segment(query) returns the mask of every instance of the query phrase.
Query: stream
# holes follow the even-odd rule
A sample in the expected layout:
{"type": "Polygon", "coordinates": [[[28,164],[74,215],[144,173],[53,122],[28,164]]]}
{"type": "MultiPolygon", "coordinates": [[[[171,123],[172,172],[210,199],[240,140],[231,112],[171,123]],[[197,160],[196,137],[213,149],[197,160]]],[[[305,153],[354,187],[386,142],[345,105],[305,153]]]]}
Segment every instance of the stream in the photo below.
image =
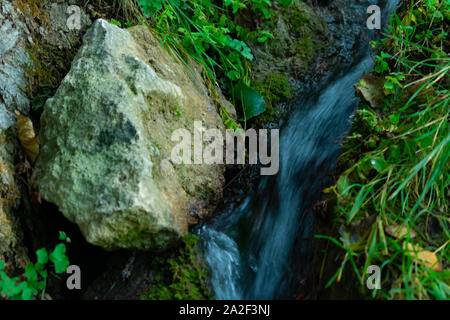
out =
{"type": "MultiPolygon", "coordinates": [[[[308,248],[313,235],[313,222],[312,208],[322,189],[331,182],[329,177],[340,151],[340,144],[350,129],[352,116],[356,110],[359,100],[355,97],[354,86],[363,75],[372,69],[374,55],[367,42],[366,46],[362,44],[352,66],[338,72],[313,93],[294,102],[293,110],[288,122],[280,131],[280,168],[277,175],[262,177],[256,186],[237,207],[231,207],[209,222],[201,227],[200,233],[205,260],[211,271],[210,280],[217,299],[295,299],[295,288],[299,278],[303,277],[308,263],[308,248]]],[[[396,1],[388,0],[382,13],[382,21],[384,25],[396,1]]]]}

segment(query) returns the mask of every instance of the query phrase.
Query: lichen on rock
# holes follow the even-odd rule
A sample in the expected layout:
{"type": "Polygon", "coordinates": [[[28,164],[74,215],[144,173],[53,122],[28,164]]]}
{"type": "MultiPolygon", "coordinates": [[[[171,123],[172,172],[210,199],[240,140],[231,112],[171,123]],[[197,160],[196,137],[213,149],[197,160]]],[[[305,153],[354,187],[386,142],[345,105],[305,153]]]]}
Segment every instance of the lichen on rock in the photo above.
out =
{"type": "Polygon", "coordinates": [[[194,119],[202,122],[205,127],[224,129],[215,105],[195,68],[188,69],[181,63],[176,62],[144,25],[124,30],[101,19],[96,21],[84,36],[83,44],[73,62],[71,70],[62,82],[55,95],[47,101],[42,115],[40,132],[41,150],[33,176],[44,199],[55,204],[68,219],[78,224],[87,241],[107,249],[124,248],[163,250],[177,242],[187,231],[189,223],[194,222],[188,213],[190,205],[200,202],[206,205],[207,211],[211,212],[222,195],[224,167],[220,165],[176,165],[170,162],[171,149],[176,144],[170,140],[173,130],[183,128],[192,132],[194,119]]]}
{"type": "Polygon", "coordinates": [[[15,162],[20,149],[17,138],[16,117],[13,110],[19,110],[27,114],[30,106],[30,102],[26,94],[27,81],[24,72],[31,62],[24,48],[28,43],[29,32],[26,26],[9,1],[3,1],[0,5],[0,97],[0,259],[12,264],[12,267],[23,267],[28,258],[22,242],[22,231],[20,225],[20,216],[17,211],[20,205],[22,193],[21,186],[16,173],[15,162]]]}

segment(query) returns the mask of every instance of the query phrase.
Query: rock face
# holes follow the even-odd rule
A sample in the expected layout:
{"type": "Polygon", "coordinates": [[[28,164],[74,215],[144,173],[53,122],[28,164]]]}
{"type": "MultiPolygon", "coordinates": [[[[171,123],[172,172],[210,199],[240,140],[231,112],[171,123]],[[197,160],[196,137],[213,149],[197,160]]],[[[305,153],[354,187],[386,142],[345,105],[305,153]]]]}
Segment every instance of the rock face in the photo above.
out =
{"type": "Polygon", "coordinates": [[[31,62],[24,48],[29,41],[29,32],[26,26],[21,20],[12,5],[9,1],[2,1],[0,5],[0,121],[0,259],[4,259],[14,265],[20,265],[27,259],[25,251],[22,245],[22,238],[16,211],[20,204],[21,193],[15,170],[15,159],[20,148],[17,138],[15,109],[24,113],[28,112],[30,103],[25,93],[27,84],[25,73],[31,62]]]}
{"type": "Polygon", "coordinates": [[[305,76],[310,67],[332,42],[327,24],[320,16],[318,8],[305,3],[305,1],[297,0],[293,0],[291,4],[286,8],[279,5],[275,5],[276,15],[270,32],[273,34],[274,38],[266,44],[250,43],[255,59],[252,65],[253,76],[256,81],[263,81],[268,74],[279,74],[284,76],[290,83],[294,83],[305,76]]]}
{"type": "Polygon", "coordinates": [[[0,4],[0,259],[7,260],[7,271],[13,271],[16,267],[23,268],[28,259],[25,248],[22,243],[22,228],[30,222],[30,208],[26,186],[24,182],[27,178],[27,172],[32,168],[23,165],[24,155],[21,155],[21,148],[18,138],[15,109],[28,116],[34,95],[40,86],[46,86],[59,82],[67,70],[65,57],[70,57],[67,53],[75,49],[90,21],[86,14],[81,10],[81,30],[69,30],[65,23],[70,15],[66,12],[69,4],[62,0],[43,1],[27,0],[22,1],[2,0],[0,4]],[[20,160],[20,170],[16,170],[20,160]]]}
{"type": "MultiPolygon", "coordinates": [[[[360,45],[366,45],[372,31],[365,28],[367,16],[366,10],[369,5],[367,1],[328,0],[320,1],[311,1],[293,0],[289,6],[284,7],[274,2],[275,17],[269,30],[275,38],[265,43],[250,40],[248,43],[251,48],[255,58],[252,63],[253,86],[266,100],[267,110],[257,119],[263,126],[268,122],[279,123],[289,117],[291,106],[285,104],[295,95],[308,95],[312,87],[317,86],[321,79],[337,66],[350,64],[360,45]]],[[[257,22],[257,29],[267,29],[265,23],[244,15],[238,16],[237,23],[247,27],[252,27],[257,22]]]]}
{"type": "Polygon", "coordinates": [[[10,109],[8,116],[6,110],[13,106],[23,113],[28,113],[30,103],[26,95],[26,87],[27,83],[24,75],[27,67],[32,63],[26,52],[25,47],[28,41],[32,42],[28,29],[25,25],[19,18],[13,6],[8,1],[2,2],[0,9],[0,32],[1,36],[0,41],[0,89],[2,98],[0,101],[0,128],[4,130],[12,126],[15,122],[13,114],[10,109]]]}
{"type": "Polygon", "coordinates": [[[33,176],[44,199],[57,205],[62,213],[70,220],[78,224],[88,242],[108,249],[127,248],[162,250],[172,245],[187,232],[188,224],[194,220],[190,214],[201,208],[206,212],[211,211],[222,196],[223,176],[223,167],[219,165],[174,165],[169,160],[172,148],[177,143],[171,141],[172,130],[184,128],[194,133],[194,121],[202,121],[204,127],[223,129],[222,122],[198,72],[175,61],[146,27],[140,26],[125,30],[100,19],[95,22],[85,35],[82,46],[74,60],[69,74],[65,77],[53,98],[47,100],[41,119],[41,152],[37,161],[33,176]]]}

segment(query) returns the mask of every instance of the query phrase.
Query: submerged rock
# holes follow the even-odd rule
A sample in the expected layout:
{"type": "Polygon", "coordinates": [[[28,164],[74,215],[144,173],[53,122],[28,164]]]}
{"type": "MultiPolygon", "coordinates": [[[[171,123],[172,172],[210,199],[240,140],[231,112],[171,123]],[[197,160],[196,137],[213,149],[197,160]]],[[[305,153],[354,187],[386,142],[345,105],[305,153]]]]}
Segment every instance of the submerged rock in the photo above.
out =
{"type": "Polygon", "coordinates": [[[198,72],[175,61],[146,27],[140,26],[125,30],[100,19],[95,22],[85,35],[83,44],[73,62],[71,70],[62,82],[54,97],[47,101],[42,115],[40,136],[41,150],[33,176],[44,199],[57,205],[61,212],[71,221],[77,223],[88,242],[108,249],[127,248],[162,250],[172,245],[187,232],[189,223],[194,222],[189,213],[190,208],[202,207],[210,213],[222,195],[224,166],[216,165],[173,165],[169,159],[172,148],[175,144],[171,139],[172,131],[183,127],[192,133],[194,120],[203,122],[205,127],[223,129],[222,122],[198,72]]]}

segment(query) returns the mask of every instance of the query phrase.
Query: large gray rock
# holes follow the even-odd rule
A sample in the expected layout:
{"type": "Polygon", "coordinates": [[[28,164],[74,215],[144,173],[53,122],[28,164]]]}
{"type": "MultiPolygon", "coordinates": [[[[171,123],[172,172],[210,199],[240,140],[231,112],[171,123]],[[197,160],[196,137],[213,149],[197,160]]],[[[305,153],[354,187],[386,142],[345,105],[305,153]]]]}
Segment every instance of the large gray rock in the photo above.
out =
{"type": "Polygon", "coordinates": [[[162,250],[175,243],[187,230],[195,207],[210,212],[222,195],[223,177],[223,165],[174,165],[168,160],[175,142],[171,142],[171,135],[174,129],[185,128],[193,132],[193,121],[202,121],[205,127],[223,129],[222,122],[198,72],[175,61],[145,26],[123,30],[103,20],[97,20],[87,32],[69,73],[62,82],[54,97],[47,100],[41,119],[41,152],[36,164],[33,177],[43,198],[57,205],[62,213],[70,220],[78,224],[87,241],[107,249],[128,248],[162,250]]]}

